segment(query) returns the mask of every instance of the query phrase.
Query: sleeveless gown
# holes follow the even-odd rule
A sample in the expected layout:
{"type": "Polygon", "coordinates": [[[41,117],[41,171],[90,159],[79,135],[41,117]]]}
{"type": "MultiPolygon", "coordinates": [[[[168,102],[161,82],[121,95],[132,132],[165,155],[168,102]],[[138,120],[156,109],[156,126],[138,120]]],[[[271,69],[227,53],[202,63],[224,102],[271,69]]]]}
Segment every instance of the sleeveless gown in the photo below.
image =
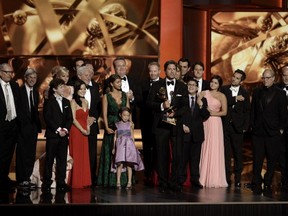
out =
{"type": "MultiPolygon", "coordinates": [[[[116,187],[116,181],[117,183],[116,174],[117,173],[111,172],[112,152],[112,151],[114,144],[114,134],[107,134],[105,130],[102,144],[100,156],[98,173],[97,180],[97,185],[99,186],[110,187],[116,187]]],[[[117,104],[115,100],[110,93],[107,93],[107,98],[108,108],[107,115],[108,123],[109,127],[115,130],[116,128],[115,123],[119,121],[119,117],[118,113],[120,108],[126,106],[127,100],[126,93],[122,92],[122,100],[121,104],[117,104]]],[[[124,186],[128,183],[127,177],[127,173],[123,173],[120,180],[122,186],[124,186]]],[[[135,182],[134,178],[133,177],[133,182],[135,182]]]]}
{"type": "MultiPolygon", "coordinates": [[[[74,162],[73,163],[71,183],[72,188],[82,188],[91,186],[91,178],[90,167],[89,152],[88,137],[82,134],[78,128],[73,124],[70,131],[69,144],[69,150],[74,162]]],[[[89,112],[89,110],[84,111],[83,109],[79,109],[77,110],[76,111],[76,118],[83,128],[86,129],[87,127],[87,120],[89,112]]]]}
{"type": "MultiPolygon", "coordinates": [[[[204,187],[215,188],[223,187],[227,187],[228,185],[226,181],[225,167],[224,148],[224,144],[223,129],[221,117],[215,116],[211,116],[203,123],[204,127],[205,139],[202,145],[200,160],[200,177],[199,181],[204,187]]],[[[207,89],[205,97],[208,103],[208,107],[213,110],[218,111],[221,109],[221,105],[220,101],[214,98],[211,94],[207,89]]]]}

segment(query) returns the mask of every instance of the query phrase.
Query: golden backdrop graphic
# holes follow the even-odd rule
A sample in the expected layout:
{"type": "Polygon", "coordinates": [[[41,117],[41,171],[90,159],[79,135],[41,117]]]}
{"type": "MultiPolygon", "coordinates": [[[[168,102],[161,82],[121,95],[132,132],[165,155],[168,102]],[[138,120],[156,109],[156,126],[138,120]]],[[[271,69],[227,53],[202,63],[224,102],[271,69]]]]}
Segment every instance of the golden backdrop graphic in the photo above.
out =
{"type": "Polygon", "coordinates": [[[288,64],[288,12],[269,12],[218,12],[212,15],[211,22],[211,73],[220,75],[224,78],[225,82],[230,82],[231,75],[237,68],[245,71],[247,75],[245,82],[248,85],[252,85],[261,81],[261,75],[265,68],[270,68],[274,69],[278,77],[280,69],[284,66],[288,64]]]}
{"type": "Polygon", "coordinates": [[[7,1],[2,0],[0,6],[0,17],[1,21],[0,40],[0,55],[104,55],[158,55],[159,31],[159,0],[19,0],[7,1]]]}

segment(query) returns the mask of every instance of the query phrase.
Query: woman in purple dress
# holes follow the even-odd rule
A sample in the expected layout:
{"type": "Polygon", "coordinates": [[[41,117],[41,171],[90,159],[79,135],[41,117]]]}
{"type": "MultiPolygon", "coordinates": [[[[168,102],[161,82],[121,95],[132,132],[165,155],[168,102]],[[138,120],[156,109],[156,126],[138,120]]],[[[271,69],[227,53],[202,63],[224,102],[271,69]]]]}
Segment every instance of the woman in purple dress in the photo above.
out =
{"type": "Polygon", "coordinates": [[[121,173],[127,171],[128,181],[126,188],[127,190],[132,189],[132,170],[139,171],[143,170],[144,166],[140,154],[135,145],[134,134],[134,126],[130,121],[131,117],[131,113],[129,107],[121,107],[119,114],[121,120],[115,123],[116,129],[114,139],[114,147],[112,153],[114,156],[114,160],[112,160],[112,165],[111,169],[114,173],[116,170],[117,182],[117,189],[121,189],[121,183],[120,181],[121,177],[121,173]]]}

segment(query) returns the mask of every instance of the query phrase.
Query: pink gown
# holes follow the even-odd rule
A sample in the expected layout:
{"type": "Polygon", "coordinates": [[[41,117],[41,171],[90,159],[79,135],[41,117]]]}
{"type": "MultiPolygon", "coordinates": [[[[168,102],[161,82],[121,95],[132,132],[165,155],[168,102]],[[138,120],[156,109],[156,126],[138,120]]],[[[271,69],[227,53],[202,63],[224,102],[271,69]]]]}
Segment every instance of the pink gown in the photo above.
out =
{"type": "MultiPolygon", "coordinates": [[[[215,188],[223,187],[227,187],[228,185],[226,181],[225,165],[224,150],[224,144],[223,129],[221,117],[215,116],[210,116],[204,123],[204,127],[205,139],[202,145],[200,161],[200,177],[199,181],[204,187],[215,188]]],[[[208,103],[208,107],[213,110],[218,111],[221,109],[221,105],[220,101],[213,97],[207,89],[205,97],[208,103]]]]}
{"type": "MultiPolygon", "coordinates": [[[[73,163],[71,183],[72,188],[82,188],[86,187],[91,186],[91,180],[90,165],[89,154],[88,137],[82,134],[78,128],[75,127],[77,126],[72,125],[70,132],[69,141],[69,145],[70,155],[71,155],[73,159],[73,163]]],[[[86,129],[87,127],[87,121],[89,110],[84,111],[83,109],[80,109],[76,110],[76,118],[83,128],[86,129]]]]}

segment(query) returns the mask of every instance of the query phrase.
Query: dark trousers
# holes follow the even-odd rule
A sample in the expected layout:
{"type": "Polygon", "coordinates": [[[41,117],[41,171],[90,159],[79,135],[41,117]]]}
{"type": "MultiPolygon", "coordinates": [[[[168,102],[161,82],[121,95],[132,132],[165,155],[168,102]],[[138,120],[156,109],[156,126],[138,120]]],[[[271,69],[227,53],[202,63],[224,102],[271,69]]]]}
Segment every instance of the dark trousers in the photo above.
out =
{"type": "Polygon", "coordinates": [[[282,184],[287,185],[288,185],[288,150],[288,131],[284,130],[286,131],[281,135],[281,142],[280,153],[279,162],[279,166],[281,173],[281,180],[282,184]]]}
{"type": "Polygon", "coordinates": [[[54,159],[56,158],[56,185],[59,186],[65,184],[66,173],[68,144],[68,137],[66,136],[62,138],[52,138],[46,137],[46,158],[43,179],[43,183],[45,187],[50,187],[53,181],[52,180],[52,175],[54,159]]]}
{"type": "Polygon", "coordinates": [[[258,184],[256,185],[262,184],[262,178],[261,173],[265,157],[266,157],[267,163],[267,170],[264,176],[264,184],[267,185],[271,185],[274,174],[279,157],[280,153],[281,140],[281,136],[275,136],[271,137],[267,136],[258,136],[254,135],[252,136],[253,158],[253,174],[252,183],[258,184]]]}
{"type": "Polygon", "coordinates": [[[179,169],[182,150],[181,149],[181,143],[176,138],[176,136],[172,136],[172,128],[171,130],[162,128],[157,128],[155,132],[156,141],[157,163],[157,170],[159,181],[159,186],[162,187],[166,187],[170,186],[173,187],[177,185],[178,176],[180,171],[179,169]],[[170,164],[170,160],[171,162],[171,173],[169,176],[170,164]],[[171,145],[171,153],[170,150],[170,143],[171,145]]]}
{"type": "Polygon", "coordinates": [[[199,143],[185,142],[184,141],[183,146],[181,161],[180,170],[179,180],[179,184],[183,185],[187,178],[187,166],[189,163],[190,177],[190,182],[193,183],[198,183],[200,175],[199,174],[199,167],[201,151],[202,142],[199,143]]]}
{"type": "Polygon", "coordinates": [[[90,166],[91,174],[91,181],[93,185],[96,185],[97,173],[97,134],[93,135],[88,135],[89,149],[90,166]]]}
{"type": "Polygon", "coordinates": [[[0,126],[0,184],[5,186],[9,178],[8,178],[10,170],[10,167],[14,152],[17,140],[18,127],[17,126],[17,121],[16,119],[9,122],[10,121],[4,121],[0,126]]]}
{"type": "Polygon", "coordinates": [[[155,141],[155,137],[151,129],[151,124],[149,128],[146,127],[148,126],[141,127],[142,141],[143,148],[144,166],[145,168],[144,173],[146,178],[148,179],[151,177],[155,167],[156,160],[155,141]]]}
{"type": "Polygon", "coordinates": [[[243,145],[244,135],[245,134],[236,132],[234,128],[230,123],[227,128],[224,132],[224,143],[225,159],[226,179],[227,182],[231,182],[231,176],[232,172],[231,167],[231,159],[233,154],[234,162],[234,178],[235,182],[240,182],[241,180],[241,174],[243,170],[243,151],[242,153],[243,145]]]}
{"type": "Polygon", "coordinates": [[[35,161],[36,151],[38,132],[37,125],[32,123],[30,124],[26,124],[25,127],[25,132],[23,131],[20,132],[16,150],[16,176],[17,182],[28,181],[30,181],[30,177],[32,174],[34,166],[35,161]]]}

